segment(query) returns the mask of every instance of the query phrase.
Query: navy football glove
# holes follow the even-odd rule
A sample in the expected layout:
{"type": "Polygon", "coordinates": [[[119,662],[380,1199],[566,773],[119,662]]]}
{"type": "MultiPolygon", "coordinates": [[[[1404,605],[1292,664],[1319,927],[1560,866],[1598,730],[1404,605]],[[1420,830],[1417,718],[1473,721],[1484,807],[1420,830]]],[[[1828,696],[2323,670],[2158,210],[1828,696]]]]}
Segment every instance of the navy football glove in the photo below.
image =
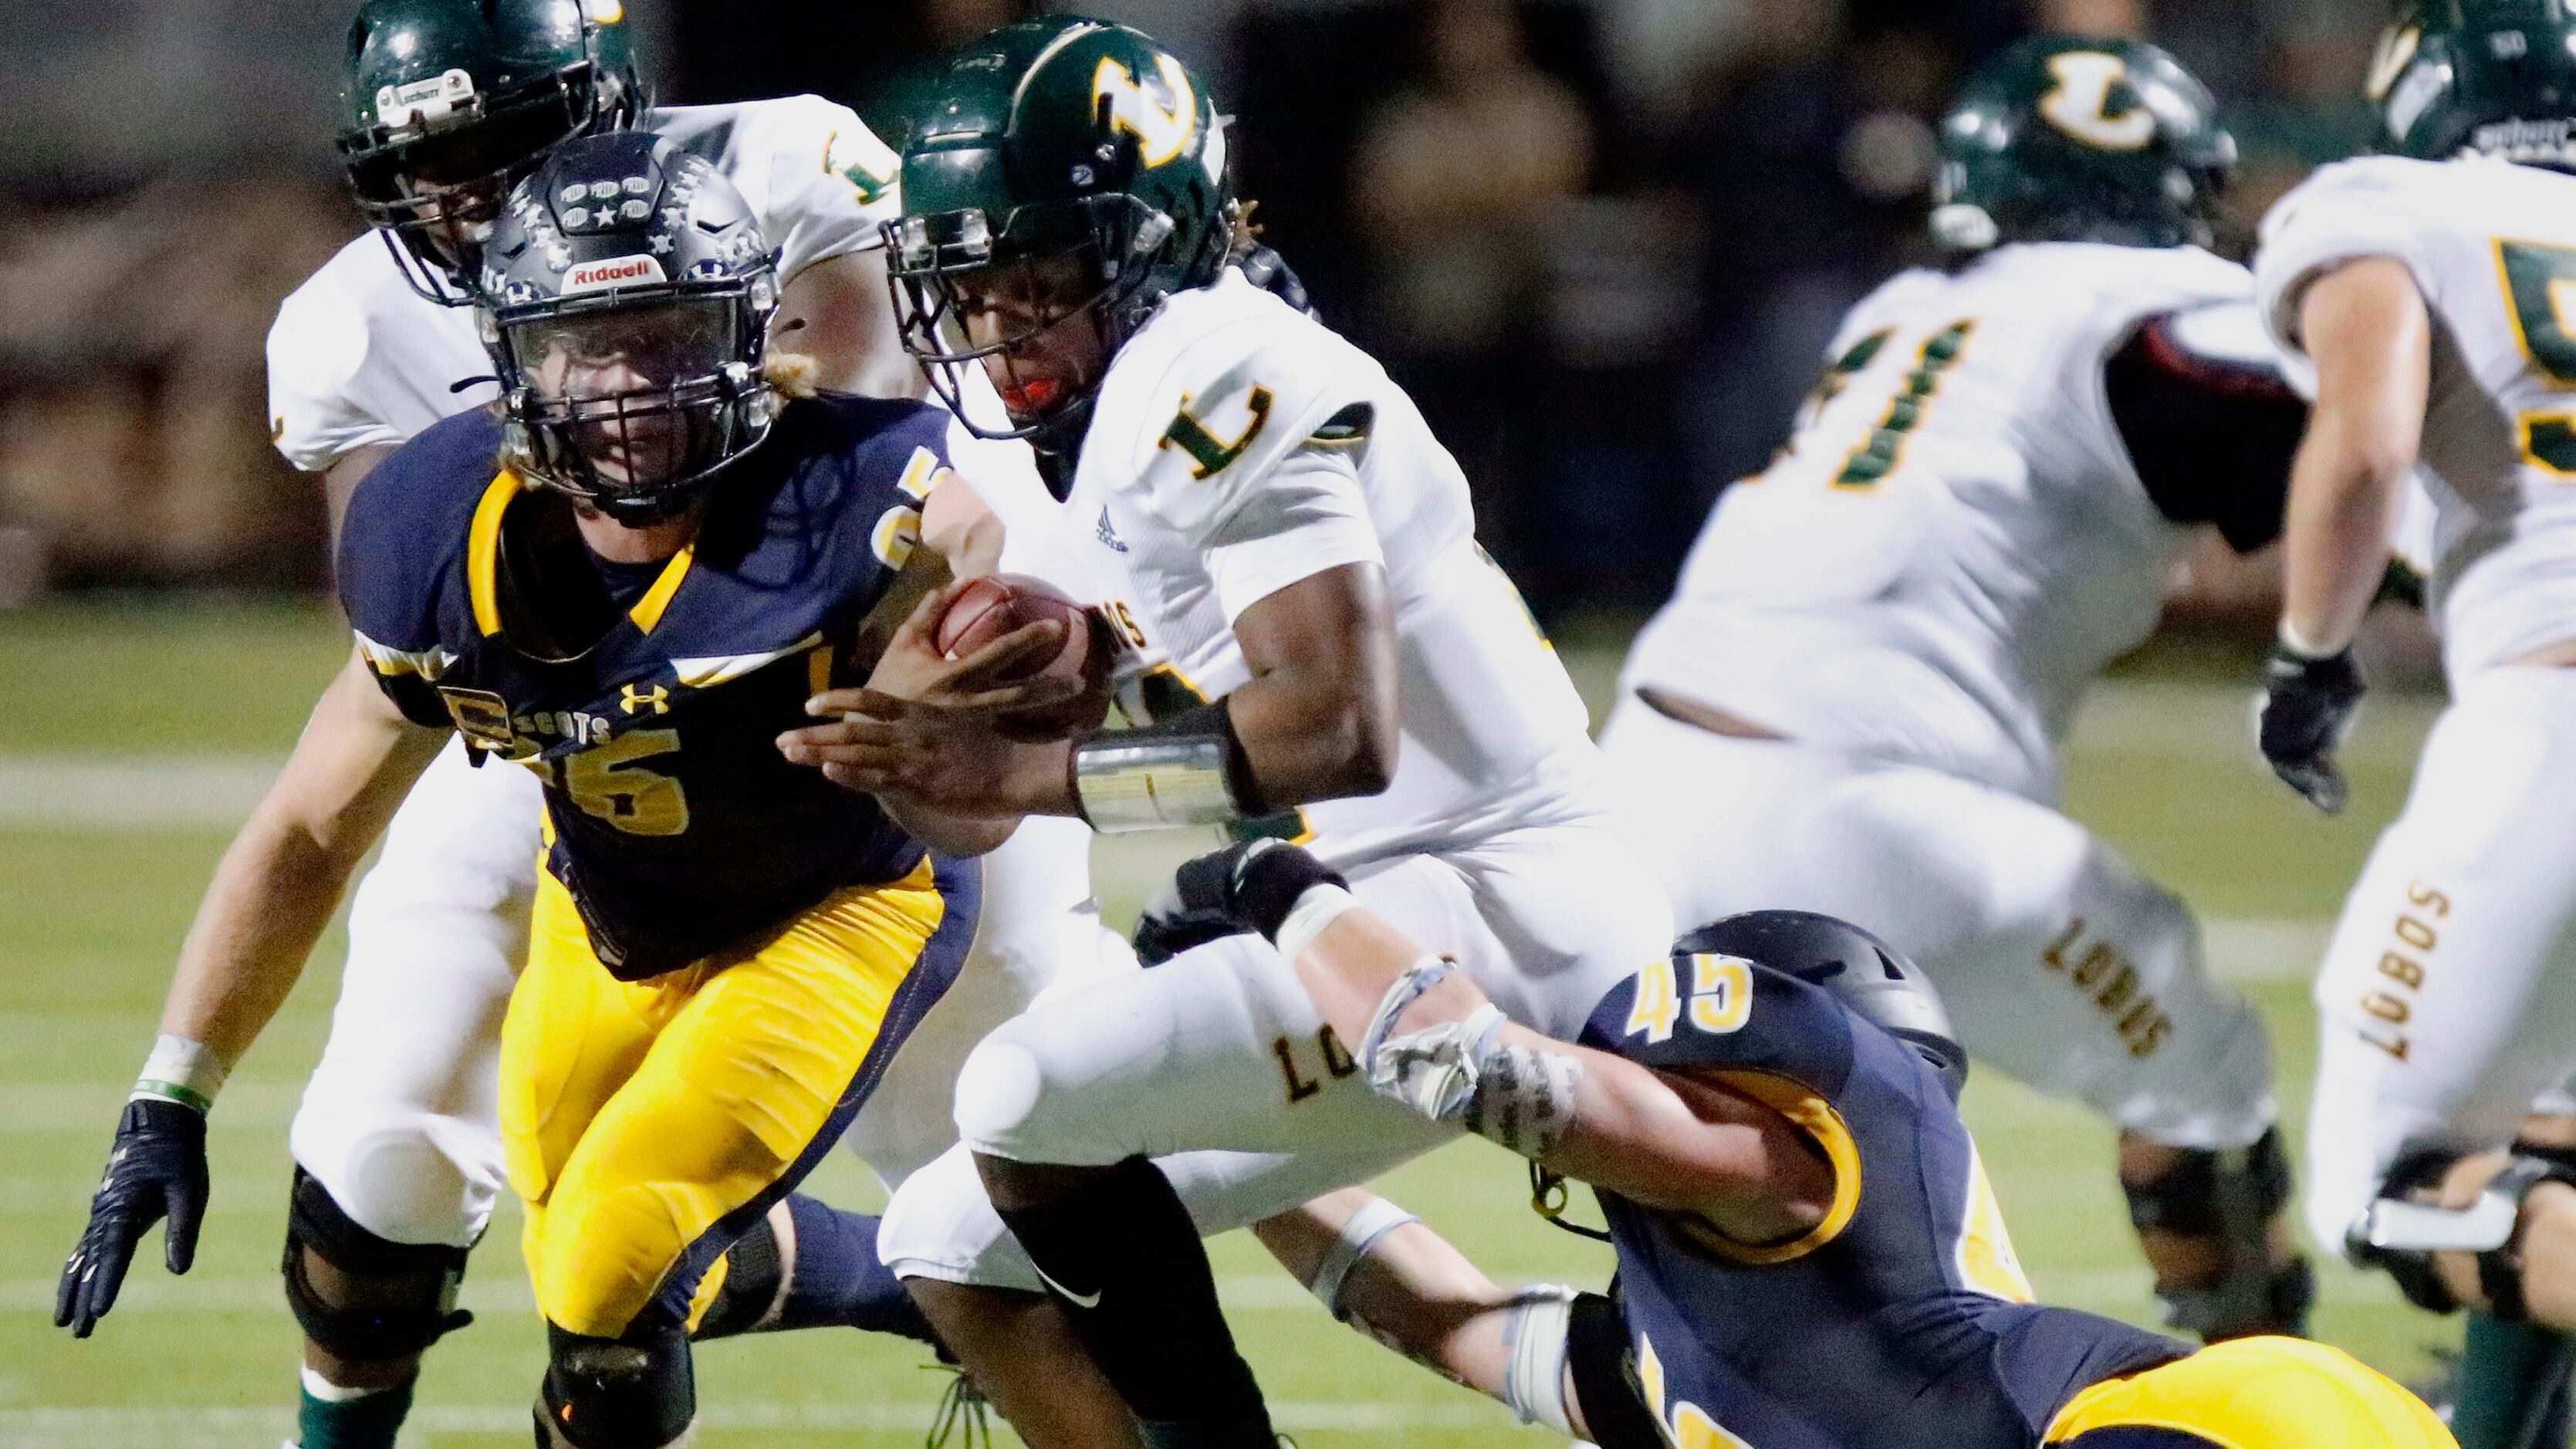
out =
{"type": "Polygon", "coordinates": [[[2276,774],[2322,812],[2338,814],[2348,799],[2348,783],[2333,757],[2350,730],[2366,684],[2349,648],[2327,657],[2309,657],[2277,645],[2265,665],[2265,688],[2257,723],[2258,746],[2276,774]]]}
{"type": "Polygon", "coordinates": [[[88,1226],[60,1278],[54,1322],[85,1339],[114,1304],[142,1235],[166,1215],[165,1264],[170,1272],[183,1275],[190,1269],[209,1194],[205,1116],[194,1108],[160,1098],[139,1097],[129,1101],[119,1123],[104,1178],[93,1199],[88,1226]]]}
{"type": "Polygon", "coordinates": [[[1229,846],[1185,862],[1145,908],[1133,938],[1140,960],[1147,966],[1159,965],[1185,950],[1225,936],[1253,932],[1272,938],[1303,892],[1318,884],[1347,885],[1345,879],[1302,849],[1279,840],[1266,838],[1229,846]]]}

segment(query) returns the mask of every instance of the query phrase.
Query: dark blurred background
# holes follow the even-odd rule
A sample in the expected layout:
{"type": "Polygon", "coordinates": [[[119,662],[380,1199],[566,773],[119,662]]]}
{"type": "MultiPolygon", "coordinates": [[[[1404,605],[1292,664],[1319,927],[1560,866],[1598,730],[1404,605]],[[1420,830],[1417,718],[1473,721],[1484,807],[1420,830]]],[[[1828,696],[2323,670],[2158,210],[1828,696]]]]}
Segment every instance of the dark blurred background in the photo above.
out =
{"type": "MultiPolygon", "coordinates": [[[[1200,71],[1235,118],[1241,188],[1332,324],[1377,352],[1418,398],[1475,483],[1485,540],[1547,617],[1654,605],[1716,491],[1770,455],[1840,312],[1892,269],[1928,257],[1920,225],[1938,107],[1957,76],[1992,49],[2034,29],[2147,36],[2172,48],[2224,98],[2248,160],[2234,203],[2240,249],[2265,204],[2313,165],[2359,148],[2369,119],[2354,99],[2382,13],[2374,0],[1285,0],[1096,0],[1084,9],[1152,31],[1200,71]]],[[[321,491],[266,446],[262,347],[275,303],[360,226],[340,191],[330,139],[346,0],[0,0],[0,601],[49,588],[196,586],[311,588],[323,580],[321,491]]],[[[813,90],[852,105],[898,146],[910,98],[947,46],[1040,6],[1007,0],[628,0],[657,99],[693,104],[813,90]]]]}

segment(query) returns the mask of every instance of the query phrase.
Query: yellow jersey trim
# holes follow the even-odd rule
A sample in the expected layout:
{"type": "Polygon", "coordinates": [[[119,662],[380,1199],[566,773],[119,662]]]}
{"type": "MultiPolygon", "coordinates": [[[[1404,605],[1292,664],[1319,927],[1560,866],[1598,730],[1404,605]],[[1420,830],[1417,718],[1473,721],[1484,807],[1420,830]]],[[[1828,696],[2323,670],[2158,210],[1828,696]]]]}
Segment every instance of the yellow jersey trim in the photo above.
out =
{"type": "Polygon", "coordinates": [[[470,598],[478,631],[487,638],[501,633],[502,624],[497,596],[497,562],[501,522],[511,502],[524,487],[515,472],[505,469],[497,474],[476,507],[469,530],[467,567],[470,598]]]}
{"type": "Polygon", "coordinates": [[[653,631],[693,565],[695,540],[691,539],[671,558],[653,585],[629,612],[629,618],[640,631],[648,634],[653,631]]]}
{"type": "Polygon", "coordinates": [[[1777,1110],[1816,1143],[1824,1153],[1834,1175],[1834,1198],[1818,1226],[1792,1240],[1767,1244],[1747,1244],[1727,1236],[1703,1218],[1683,1217],[1677,1220],[1699,1244],[1729,1261],[1752,1266],[1767,1266],[1793,1261],[1831,1243],[1848,1225],[1857,1209],[1862,1188],[1862,1168],[1858,1148],[1846,1122],[1831,1104],[1799,1082],[1767,1072],[1714,1070],[1694,1074],[1777,1110]]]}

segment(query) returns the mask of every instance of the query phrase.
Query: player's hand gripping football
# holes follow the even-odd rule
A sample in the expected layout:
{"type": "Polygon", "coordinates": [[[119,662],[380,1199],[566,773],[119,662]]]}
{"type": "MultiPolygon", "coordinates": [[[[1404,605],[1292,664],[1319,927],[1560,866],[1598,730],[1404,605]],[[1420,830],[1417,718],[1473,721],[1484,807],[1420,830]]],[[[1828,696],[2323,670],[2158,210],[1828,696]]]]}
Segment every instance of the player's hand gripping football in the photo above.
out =
{"type": "Polygon", "coordinates": [[[2310,657],[2277,645],[2265,665],[2265,687],[2257,720],[2257,743],[2275,773],[2325,814],[2338,814],[2348,800],[2348,783],[2334,757],[2353,724],[2366,685],[2349,647],[2330,656],[2310,657]]]}
{"type": "Polygon", "coordinates": [[[93,1199],[87,1228],[61,1275],[55,1309],[55,1324],[85,1338],[112,1308],[142,1236],[166,1215],[165,1263],[170,1273],[185,1274],[191,1267],[209,1193],[205,1116],[193,1107],[160,1098],[138,1097],[128,1102],[117,1129],[104,1177],[93,1199]]]}
{"type": "MultiPolygon", "coordinates": [[[[1016,714],[1063,702],[1080,692],[1080,684],[1044,667],[1067,648],[1069,624],[1055,617],[1034,617],[1013,627],[986,627],[967,639],[951,615],[999,590],[992,580],[969,579],[949,582],[922,599],[896,631],[868,679],[867,689],[897,699],[944,709],[991,714],[1016,714]]],[[[1012,625],[1018,616],[997,613],[994,624],[1012,625]]],[[[859,691],[833,691],[821,698],[842,698],[859,691]]]]}
{"type": "Polygon", "coordinates": [[[1088,618],[1068,602],[1040,595],[1034,584],[978,579],[951,585],[926,598],[898,630],[864,689],[833,690],[808,700],[808,713],[831,721],[783,734],[778,745],[789,761],[813,766],[845,788],[878,795],[906,828],[943,848],[962,849],[944,840],[939,821],[1006,821],[1071,804],[1063,737],[1098,720],[1106,705],[1105,649],[1096,646],[1088,618]]]}

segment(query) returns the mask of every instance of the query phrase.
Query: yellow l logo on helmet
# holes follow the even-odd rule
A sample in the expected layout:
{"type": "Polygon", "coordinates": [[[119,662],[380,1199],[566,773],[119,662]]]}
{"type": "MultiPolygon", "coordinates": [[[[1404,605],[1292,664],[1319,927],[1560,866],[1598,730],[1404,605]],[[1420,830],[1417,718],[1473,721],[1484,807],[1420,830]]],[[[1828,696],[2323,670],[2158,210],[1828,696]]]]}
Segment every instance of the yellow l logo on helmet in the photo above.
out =
{"type": "Polygon", "coordinates": [[[1186,70],[1169,54],[1156,55],[1160,78],[1172,98],[1169,107],[1154,100],[1128,69],[1115,58],[1103,57],[1095,74],[1094,96],[1109,99],[1112,128],[1138,137],[1141,162],[1150,168],[1167,164],[1185,152],[1197,126],[1197,101],[1186,70]]]}
{"type": "Polygon", "coordinates": [[[2115,117],[2108,114],[2111,88],[2128,76],[2124,59],[2107,53],[2078,51],[2051,56],[2048,66],[2057,83],[2038,104],[2039,113],[2058,129],[2090,145],[2107,151],[2133,151],[2145,148],[2154,138],[2157,120],[2144,105],[2134,105],[2115,117]]]}

